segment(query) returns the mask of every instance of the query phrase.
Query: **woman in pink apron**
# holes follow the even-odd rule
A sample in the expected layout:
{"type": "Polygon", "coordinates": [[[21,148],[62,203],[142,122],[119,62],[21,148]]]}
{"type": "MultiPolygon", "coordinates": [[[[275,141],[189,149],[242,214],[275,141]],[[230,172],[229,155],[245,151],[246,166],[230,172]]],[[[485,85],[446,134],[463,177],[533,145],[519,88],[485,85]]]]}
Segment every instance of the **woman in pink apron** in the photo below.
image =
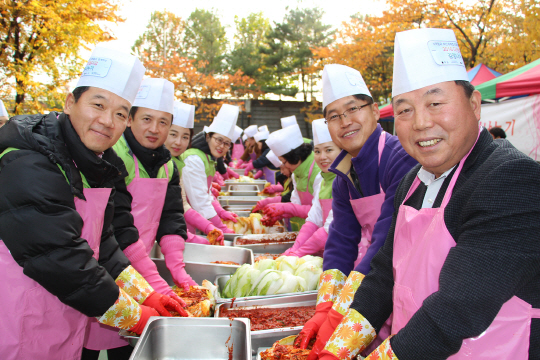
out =
{"type": "Polygon", "coordinates": [[[255,160],[248,164],[244,171],[244,175],[247,176],[252,170],[257,169],[257,171],[252,178],[256,179],[263,178],[272,185],[276,185],[276,179],[275,177],[278,170],[267,157],[270,150],[267,144],[266,145],[266,140],[269,136],[269,132],[265,125],[254,137],[256,144],[261,155],[255,160]]]}
{"type": "Polygon", "coordinates": [[[179,171],[185,221],[188,227],[187,242],[202,244],[209,244],[208,239],[196,235],[191,231],[195,228],[206,234],[215,229],[222,234],[217,239],[221,244],[224,239],[222,231],[216,228],[211,222],[207,220],[189,206],[185,192],[182,179],[182,171],[184,167],[184,163],[180,157],[185,151],[191,147],[191,141],[193,134],[193,130],[195,107],[191,105],[180,102],[175,102],[173,118],[173,123],[171,127],[165,144],[166,148],[170,151],[172,159],[179,171]]]}
{"type": "Polygon", "coordinates": [[[257,133],[258,129],[257,125],[249,125],[244,131],[244,135],[246,138],[244,143],[245,149],[236,166],[238,168],[244,168],[251,162],[257,159],[256,144],[254,137],[257,133]]]}
{"type": "Polygon", "coordinates": [[[298,125],[292,125],[271,134],[266,142],[270,149],[278,156],[284,167],[287,167],[293,174],[293,178],[294,189],[292,193],[290,203],[274,203],[266,205],[263,210],[265,216],[262,223],[272,224],[279,220],[286,218],[290,219],[292,229],[298,231],[304,223],[310,209],[315,191],[320,185],[322,178],[316,176],[320,173],[320,169],[315,162],[311,143],[305,143],[298,125]]]}
{"type": "MultiPolygon", "coordinates": [[[[332,139],[343,150],[335,160],[329,170],[337,175],[333,185],[333,221],[330,226],[324,252],[323,271],[320,280],[317,315],[307,323],[301,333],[300,341],[303,348],[310,339],[317,335],[317,340],[309,360],[316,358],[345,314],[352,300],[352,296],[364,277],[371,270],[370,261],[385,242],[394,210],[393,198],[395,190],[402,178],[416,163],[402,148],[397,138],[386,133],[377,123],[379,111],[359,72],[346,66],[332,64],[324,67],[323,96],[324,113],[332,139]],[[342,288],[347,290],[341,293],[342,288]]],[[[388,335],[390,328],[388,324],[381,332],[379,339],[388,335]]]]}
{"type": "Polygon", "coordinates": [[[332,212],[332,185],[336,175],[329,171],[330,166],[341,151],[333,142],[324,119],[319,119],[312,122],[314,140],[314,154],[315,160],[322,172],[318,175],[323,178],[318,189],[316,191],[306,222],[302,227],[293,246],[284,253],[284,255],[301,257],[305,255],[318,255],[322,256],[328,235],[328,229],[333,219],[332,212]]]}
{"type": "Polygon", "coordinates": [[[216,159],[224,156],[232,144],[236,129],[236,122],[238,115],[238,107],[232,105],[224,104],[209,128],[205,128],[204,132],[196,135],[193,140],[192,147],[181,155],[184,166],[182,173],[182,178],[187,199],[192,209],[224,233],[233,233],[233,230],[224,225],[221,219],[236,222],[237,215],[231,212],[223,210],[219,203],[214,197],[211,191],[213,178],[216,171],[216,159]]]}

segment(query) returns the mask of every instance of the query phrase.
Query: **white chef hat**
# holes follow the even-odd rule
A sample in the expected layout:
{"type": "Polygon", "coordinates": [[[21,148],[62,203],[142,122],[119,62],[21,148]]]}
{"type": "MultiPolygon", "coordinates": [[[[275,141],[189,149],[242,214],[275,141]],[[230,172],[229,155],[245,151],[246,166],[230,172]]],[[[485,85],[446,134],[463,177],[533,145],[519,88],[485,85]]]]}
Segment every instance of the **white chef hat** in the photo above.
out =
{"type": "Polygon", "coordinates": [[[392,97],[428,86],[447,81],[462,80],[469,81],[468,76],[454,32],[449,29],[433,29],[426,28],[400,32],[396,33],[394,48],[394,57],[393,80],[392,97]]]}
{"type": "Polygon", "coordinates": [[[2,100],[0,100],[0,117],[4,117],[4,116],[9,118],[9,113],[8,113],[6,108],[2,100]]]}
{"type": "Polygon", "coordinates": [[[266,125],[262,125],[264,126],[260,126],[258,129],[259,133],[260,132],[266,131],[269,132],[268,126],[266,125]]]}
{"type": "Polygon", "coordinates": [[[333,141],[330,134],[328,127],[328,126],[325,121],[325,119],[317,119],[319,120],[314,120],[312,123],[312,127],[314,146],[324,143],[333,141]]]}
{"type": "Polygon", "coordinates": [[[90,58],[78,81],[76,87],[90,86],[103,89],[111,92],[123,98],[133,104],[145,72],[145,68],[137,57],[129,54],[105,47],[103,44],[98,44],[92,53],[90,58]]]}
{"type": "Polygon", "coordinates": [[[169,113],[172,115],[174,112],[174,86],[171,81],[159,78],[145,78],[142,82],[138,92],[132,105],[135,107],[141,107],[169,113]]]}
{"type": "Polygon", "coordinates": [[[235,130],[233,136],[233,138],[231,138],[232,143],[234,144],[238,139],[241,135],[243,131],[239,126],[235,126],[235,130]]]}
{"type": "Polygon", "coordinates": [[[195,106],[181,102],[175,100],[174,104],[173,121],[173,125],[177,125],[186,128],[192,129],[194,126],[194,122],[195,106]]]}
{"type": "Polygon", "coordinates": [[[266,157],[275,167],[279,167],[283,164],[271,149],[266,155],[266,157]]]}
{"type": "Polygon", "coordinates": [[[281,124],[282,128],[285,128],[289,126],[297,124],[297,121],[295,115],[294,115],[282,118],[281,119],[281,124]]]}
{"type": "Polygon", "coordinates": [[[251,125],[244,129],[244,134],[247,135],[248,138],[252,138],[258,131],[258,129],[256,125],[251,125]]]}
{"type": "Polygon", "coordinates": [[[247,139],[248,138],[246,134],[245,133],[242,137],[242,140],[245,142],[247,139]]]}
{"type": "Polygon", "coordinates": [[[266,142],[269,147],[277,156],[281,156],[297,148],[304,143],[304,141],[299,127],[296,123],[296,125],[288,126],[284,128],[271,133],[266,142]]]}
{"type": "Polygon", "coordinates": [[[331,103],[344,97],[359,94],[367,95],[367,96],[372,97],[372,96],[368,88],[359,71],[344,65],[336,64],[329,64],[324,67],[322,76],[323,86],[323,109],[331,103]]]}
{"type": "Polygon", "coordinates": [[[259,141],[268,139],[269,135],[270,135],[269,131],[266,130],[265,132],[264,130],[262,131],[257,132],[254,136],[255,141],[259,141]]]}
{"type": "Polygon", "coordinates": [[[207,133],[212,132],[217,133],[226,137],[232,140],[236,129],[236,124],[238,117],[240,108],[237,105],[223,104],[220,109],[218,113],[209,127],[204,127],[203,131],[207,133]]]}

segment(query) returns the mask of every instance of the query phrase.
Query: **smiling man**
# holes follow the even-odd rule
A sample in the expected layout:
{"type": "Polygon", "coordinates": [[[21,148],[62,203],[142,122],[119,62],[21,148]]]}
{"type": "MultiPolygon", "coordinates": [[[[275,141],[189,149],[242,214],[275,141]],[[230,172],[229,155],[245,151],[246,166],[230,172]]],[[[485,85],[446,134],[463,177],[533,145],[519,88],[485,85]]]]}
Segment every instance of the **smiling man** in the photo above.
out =
{"type": "Polygon", "coordinates": [[[365,275],[369,273],[371,260],[384,243],[389,229],[394,208],[394,194],[401,179],[417,162],[406,153],[396,137],[384,132],[377,123],[380,113],[360,73],[356,70],[343,65],[331,64],[324,67],[323,74],[323,111],[333,142],[343,150],[333,163],[329,170],[337,175],[334,181],[332,192],[333,200],[332,207],[334,218],[330,226],[324,253],[323,272],[319,285],[317,313],[305,326],[299,338],[300,346],[305,347],[310,339],[317,333],[317,341],[309,358],[314,359],[324,346],[350,304],[354,292],[365,275]],[[342,286],[349,288],[340,299],[342,286]]]}
{"type": "Polygon", "coordinates": [[[486,128],[479,128],[481,96],[468,81],[467,73],[453,31],[444,29],[420,29],[397,33],[395,43],[393,98],[396,130],[405,150],[420,163],[407,174],[397,189],[394,202],[396,209],[386,243],[371,261],[372,270],[363,280],[348,311],[326,346],[321,359],[350,359],[371,342],[387,318],[392,314],[392,335],[365,359],[405,360],[414,359],[540,359],[540,191],[540,166],[505,140],[494,141],[486,128]]]}
{"type": "MultiPolygon", "coordinates": [[[[0,308],[0,359],[80,359],[88,317],[96,317],[100,323],[141,333],[150,316],[157,316],[160,302],[170,298],[158,294],[132,266],[118,246],[113,231],[115,183],[126,175],[124,164],[111,148],[126,128],[130,108],[142,80],[144,69],[138,58],[99,46],[94,51],[73,92],[67,95],[63,113],[52,112],[47,115],[25,115],[13,117],[0,131],[0,271],[4,293],[0,308]]],[[[183,310],[177,303],[174,310],[183,310]]]]}

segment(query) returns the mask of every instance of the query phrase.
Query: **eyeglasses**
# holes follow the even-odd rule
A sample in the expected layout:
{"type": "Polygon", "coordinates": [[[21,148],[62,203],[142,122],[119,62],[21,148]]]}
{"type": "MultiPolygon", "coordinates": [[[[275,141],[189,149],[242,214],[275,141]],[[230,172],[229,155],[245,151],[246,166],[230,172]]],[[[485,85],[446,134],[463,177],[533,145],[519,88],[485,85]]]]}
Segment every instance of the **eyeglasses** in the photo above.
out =
{"type": "Polygon", "coordinates": [[[232,143],[227,141],[225,141],[221,138],[215,137],[211,137],[214,139],[218,146],[224,145],[222,146],[229,148],[232,146],[232,143]]]}
{"type": "Polygon", "coordinates": [[[345,113],[341,114],[335,114],[329,117],[330,118],[325,118],[325,123],[327,124],[336,123],[336,121],[342,117],[342,116],[346,118],[348,116],[357,112],[363,108],[372,104],[370,103],[359,106],[355,106],[343,112],[345,113]]]}

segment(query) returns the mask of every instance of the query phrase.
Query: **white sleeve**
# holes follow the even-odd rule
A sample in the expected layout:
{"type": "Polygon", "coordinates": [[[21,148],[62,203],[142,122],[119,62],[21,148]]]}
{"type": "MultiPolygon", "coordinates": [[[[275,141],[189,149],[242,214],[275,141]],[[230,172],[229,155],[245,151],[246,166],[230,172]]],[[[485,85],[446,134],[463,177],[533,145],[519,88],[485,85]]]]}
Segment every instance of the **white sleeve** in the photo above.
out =
{"type": "Polygon", "coordinates": [[[293,190],[291,194],[290,202],[296,204],[301,205],[301,201],[297,190],[297,186],[295,178],[295,174],[292,174],[293,190]]]}
{"type": "Polygon", "coordinates": [[[333,210],[330,210],[330,211],[326,220],[324,224],[325,231],[326,231],[328,235],[329,231],[329,227],[333,220],[333,210]]]}
{"type": "Polygon", "coordinates": [[[312,205],[307,217],[306,220],[311,222],[319,227],[323,227],[323,213],[321,205],[319,199],[319,195],[321,187],[322,182],[317,182],[317,178],[323,178],[319,173],[315,179],[314,186],[314,196],[312,201],[312,205]]]}
{"type": "Polygon", "coordinates": [[[194,210],[201,214],[205,219],[209,219],[217,215],[217,214],[212,205],[213,198],[207,186],[207,180],[204,163],[197,155],[190,155],[184,161],[185,165],[182,172],[182,179],[184,183],[184,189],[191,206],[194,210]]]}

